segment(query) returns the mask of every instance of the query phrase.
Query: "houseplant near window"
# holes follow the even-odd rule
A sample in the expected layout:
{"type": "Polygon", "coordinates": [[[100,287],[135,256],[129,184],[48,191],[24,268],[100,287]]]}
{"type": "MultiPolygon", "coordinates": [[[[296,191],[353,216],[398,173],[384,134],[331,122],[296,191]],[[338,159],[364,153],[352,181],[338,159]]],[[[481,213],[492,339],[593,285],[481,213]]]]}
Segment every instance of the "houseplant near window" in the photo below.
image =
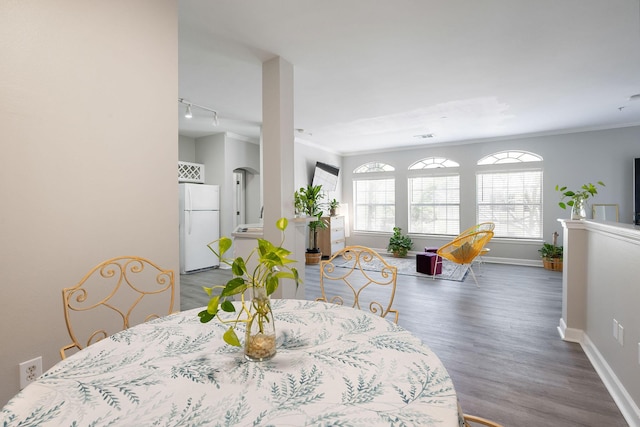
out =
{"type": "Polygon", "coordinates": [[[411,239],[406,235],[401,235],[401,227],[394,227],[393,229],[394,233],[390,239],[387,250],[392,253],[396,257],[404,257],[407,255],[408,251],[412,249],[413,243],[411,239]]]}
{"type": "MultiPolygon", "coordinates": [[[[581,186],[579,190],[576,191],[568,190],[566,186],[561,187],[556,185],[555,190],[561,192],[561,199],[558,204],[562,209],[566,209],[569,205],[571,208],[571,219],[575,220],[584,219],[586,216],[586,200],[594,196],[598,193],[596,185],[588,183],[581,186]],[[570,199],[565,204],[566,199],[570,199]]],[[[605,185],[602,181],[598,181],[596,184],[604,187],[605,185]]]]}
{"type": "Polygon", "coordinates": [[[327,224],[322,220],[323,213],[320,201],[324,196],[321,191],[323,186],[319,185],[315,186],[311,185],[307,185],[307,187],[302,187],[296,192],[300,200],[302,207],[302,213],[309,217],[317,218],[309,223],[309,239],[306,254],[306,264],[316,264],[320,262],[322,254],[318,246],[318,229],[327,228],[327,224]]]}
{"type": "Polygon", "coordinates": [[[282,240],[279,247],[264,239],[258,239],[258,246],[252,250],[246,259],[239,257],[232,259],[224,258],[225,252],[231,247],[232,241],[227,237],[223,237],[207,245],[221,261],[231,267],[234,277],[224,285],[203,288],[211,298],[206,309],[198,313],[201,322],[206,323],[217,317],[221,322],[231,324],[223,336],[225,343],[235,346],[241,346],[235,329],[239,323],[246,323],[245,344],[245,357],[250,360],[258,361],[270,359],[276,354],[275,329],[269,300],[269,296],[278,288],[280,279],[293,279],[297,287],[300,281],[297,270],[287,265],[296,261],[288,258],[291,252],[283,247],[287,218],[281,218],[276,222],[276,226],[282,233],[282,240]],[[236,308],[232,302],[234,295],[241,295],[241,308],[236,317],[220,317],[220,310],[227,313],[236,313],[236,308]],[[251,270],[246,266],[254,255],[258,257],[256,267],[251,270]],[[254,297],[248,306],[244,293],[250,288],[254,297]]]}
{"type": "Polygon", "coordinates": [[[334,198],[329,203],[329,208],[330,216],[334,216],[336,215],[336,211],[339,206],[339,202],[334,198]]]}
{"type": "Polygon", "coordinates": [[[544,243],[542,248],[538,250],[542,257],[543,263],[543,267],[548,270],[557,271],[562,271],[563,267],[563,247],[548,243],[544,243]]]}

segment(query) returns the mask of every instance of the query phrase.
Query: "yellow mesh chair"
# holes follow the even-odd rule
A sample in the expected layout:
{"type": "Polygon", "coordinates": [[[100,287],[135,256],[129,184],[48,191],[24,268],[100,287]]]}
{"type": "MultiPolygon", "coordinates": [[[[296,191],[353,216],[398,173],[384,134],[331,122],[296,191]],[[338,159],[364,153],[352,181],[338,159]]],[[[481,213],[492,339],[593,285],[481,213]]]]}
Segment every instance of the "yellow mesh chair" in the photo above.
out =
{"type": "Polygon", "coordinates": [[[393,312],[394,321],[397,325],[399,312],[391,308],[394,298],[396,289],[397,267],[389,265],[377,252],[369,248],[361,246],[348,246],[339,251],[329,259],[320,263],[320,288],[322,296],[316,300],[343,305],[350,305],[355,308],[361,309],[361,305],[367,307],[371,312],[384,317],[393,312]]]}
{"type": "Polygon", "coordinates": [[[174,301],[175,280],[173,271],[162,269],[147,259],[133,256],[123,256],[110,259],[99,264],[92,269],[74,286],[62,290],[64,313],[66,324],[72,342],[60,349],[61,358],[66,359],[66,351],[75,348],[80,350],[85,347],[133,325],[172,313],[174,301]],[[159,307],[167,307],[158,314],[159,307]]]}
{"type": "Polygon", "coordinates": [[[476,424],[478,424],[489,427],[502,427],[502,425],[486,419],[472,415],[464,414],[464,427],[472,427],[476,424]]]}
{"type": "Polygon", "coordinates": [[[493,236],[493,231],[477,231],[458,237],[452,241],[438,249],[437,254],[443,258],[460,265],[468,265],[476,286],[479,286],[471,265],[476,258],[481,254],[484,247],[493,236]]]}
{"type": "Polygon", "coordinates": [[[475,225],[465,230],[458,235],[458,237],[460,237],[480,231],[494,231],[495,227],[495,223],[491,222],[484,222],[475,225]]]}
{"type": "MultiPolygon", "coordinates": [[[[457,236],[460,237],[465,236],[465,235],[480,231],[494,231],[495,227],[495,223],[491,222],[484,222],[475,225],[465,230],[457,236]]],[[[490,252],[490,248],[484,247],[482,251],[477,258],[478,264],[483,264],[483,257],[490,252]]]]}

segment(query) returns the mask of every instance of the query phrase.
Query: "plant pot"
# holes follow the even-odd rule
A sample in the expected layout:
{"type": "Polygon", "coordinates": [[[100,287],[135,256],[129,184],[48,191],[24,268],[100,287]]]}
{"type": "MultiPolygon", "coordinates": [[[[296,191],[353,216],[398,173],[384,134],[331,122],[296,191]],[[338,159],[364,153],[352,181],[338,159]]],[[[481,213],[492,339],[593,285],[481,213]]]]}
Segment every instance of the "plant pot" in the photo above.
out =
{"type": "Polygon", "coordinates": [[[408,252],[406,251],[392,251],[392,253],[393,257],[398,258],[403,258],[407,256],[408,252]]]}
{"type": "Polygon", "coordinates": [[[319,263],[322,257],[322,252],[318,251],[319,252],[306,252],[305,255],[306,264],[310,265],[317,264],[319,263]]]}
{"type": "Polygon", "coordinates": [[[574,220],[582,220],[586,218],[586,208],[585,206],[586,202],[584,199],[580,198],[575,198],[577,199],[573,199],[574,203],[571,210],[571,219],[574,220]]]}
{"type": "Polygon", "coordinates": [[[543,267],[548,270],[555,271],[560,271],[560,273],[563,269],[563,259],[561,258],[553,258],[543,257],[543,267]]]}
{"type": "Polygon", "coordinates": [[[270,304],[270,300],[266,293],[265,287],[254,288],[254,295],[252,300],[250,309],[252,316],[248,322],[246,328],[244,353],[247,360],[252,361],[263,361],[271,359],[276,353],[276,337],[274,319],[270,304]]]}
{"type": "Polygon", "coordinates": [[[330,208],[330,216],[336,216],[336,209],[334,208],[330,208]]]}

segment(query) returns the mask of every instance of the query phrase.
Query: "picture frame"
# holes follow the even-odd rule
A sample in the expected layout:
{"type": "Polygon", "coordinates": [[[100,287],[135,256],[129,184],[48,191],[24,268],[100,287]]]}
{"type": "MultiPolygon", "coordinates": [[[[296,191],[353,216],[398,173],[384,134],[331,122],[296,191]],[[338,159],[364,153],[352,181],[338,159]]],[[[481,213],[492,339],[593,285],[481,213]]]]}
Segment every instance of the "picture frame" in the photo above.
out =
{"type": "Polygon", "coordinates": [[[592,204],[592,218],[597,221],[612,221],[619,222],[619,204],[592,204]]]}

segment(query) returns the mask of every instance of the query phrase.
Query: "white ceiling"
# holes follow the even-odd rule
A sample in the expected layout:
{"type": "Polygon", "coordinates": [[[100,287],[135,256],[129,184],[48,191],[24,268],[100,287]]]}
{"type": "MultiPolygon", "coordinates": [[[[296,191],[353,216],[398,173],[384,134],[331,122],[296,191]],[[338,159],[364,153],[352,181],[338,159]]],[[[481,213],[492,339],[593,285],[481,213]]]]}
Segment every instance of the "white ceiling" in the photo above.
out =
{"type": "Polygon", "coordinates": [[[195,137],[226,131],[258,140],[260,131],[262,62],[278,55],[294,65],[295,125],[297,137],[341,154],[383,149],[535,134],[551,134],[640,124],[640,100],[630,101],[629,96],[640,93],[640,0],[208,0],[179,0],[179,97],[219,111],[220,125],[213,128],[210,114],[194,108],[192,120],[184,119],[184,105],[178,105],[180,135],[195,137]],[[433,133],[432,139],[418,136],[433,133]]]}

